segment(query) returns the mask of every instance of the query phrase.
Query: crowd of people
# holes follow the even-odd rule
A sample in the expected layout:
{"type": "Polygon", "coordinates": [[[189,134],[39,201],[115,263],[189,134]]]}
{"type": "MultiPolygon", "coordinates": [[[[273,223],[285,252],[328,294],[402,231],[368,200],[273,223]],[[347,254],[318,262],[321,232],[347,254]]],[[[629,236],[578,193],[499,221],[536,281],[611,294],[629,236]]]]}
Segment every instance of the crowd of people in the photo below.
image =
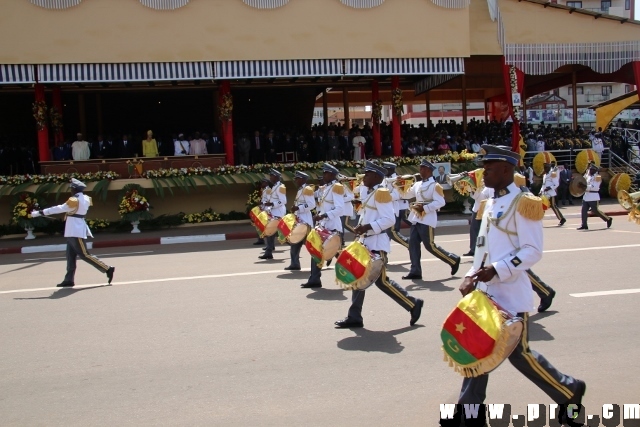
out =
{"type": "MultiPolygon", "coordinates": [[[[307,129],[270,129],[265,127],[251,131],[240,131],[236,133],[234,143],[235,163],[247,165],[261,163],[298,162],[319,162],[329,160],[362,160],[374,157],[373,131],[369,123],[362,127],[355,124],[350,128],[339,124],[315,125],[307,129]]],[[[68,141],[57,144],[51,151],[51,159],[56,161],[215,154],[225,154],[223,139],[214,131],[207,133],[196,131],[157,136],[150,130],[135,137],[128,133],[98,135],[87,140],[84,135],[78,133],[73,142],[68,141]]],[[[401,127],[401,150],[403,156],[412,157],[463,151],[478,153],[482,144],[511,146],[511,122],[486,121],[471,119],[466,128],[452,120],[415,126],[404,123],[401,127]]],[[[601,153],[605,146],[626,160],[630,143],[618,129],[628,127],[640,130],[640,119],[630,123],[619,121],[614,123],[606,129],[586,130],[580,127],[574,130],[567,126],[553,127],[544,123],[538,126],[522,125],[521,131],[528,153],[553,150],[591,148],[601,153]]],[[[23,144],[5,144],[0,144],[0,174],[5,175],[37,172],[37,149],[23,144]]],[[[380,130],[382,156],[392,156],[392,123],[381,123],[380,130]]]]}

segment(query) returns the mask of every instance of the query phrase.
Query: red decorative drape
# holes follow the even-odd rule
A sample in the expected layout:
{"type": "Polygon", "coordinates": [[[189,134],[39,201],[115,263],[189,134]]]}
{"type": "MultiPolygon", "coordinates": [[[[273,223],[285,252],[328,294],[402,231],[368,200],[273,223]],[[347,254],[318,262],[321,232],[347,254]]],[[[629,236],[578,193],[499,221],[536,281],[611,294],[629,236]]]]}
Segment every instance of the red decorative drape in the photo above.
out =
{"type": "MultiPolygon", "coordinates": [[[[47,161],[51,160],[51,156],[49,144],[48,130],[48,126],[46,125],[40,130],[38,130],[38,145],[39,161],[47,161]]],[[[38,102],[42,101],[46,103],[45,95],[44,86],[43,84],[35,84],[35,101],[38,102]]]]}
{"type": "MultiPolygon", "coordinates": [[[[226,163],[229,165],[234,165],[234,155],[233,132],[233,121],[231,116],[228,120],[222,120],[223,139],[224,143],[226,158],[226,163]]],[[[219,107],[222,106],[225,95],[231,94],[230,85],[229,80],[223,80],[220,86],[218,94],[218,103],[219,107]]]]}
{"type": "MultiPolygon", "coordinates": [[[[53,106],[57,111],[59,115],[61,123],[63,118],[63,107],[61,95],[61,88],[56,86],[53,90],[53,106]]],[[[56,145],[64,141],[64,133],[62,127],[58,129],[52,129],[54,132],[54,140],[56,145]]]]}
{"type": "MultiPolygon", "coordinates": [[[[512,151],[519,152],[520,130],[520,118],[514,115],[514,109],[512,99],[512,94],[517,91],[517,93],[522,94],[524,86],[524,73],[513,66],[507,65],[504,57],[502,57],[503,67],[502,65],[506,100],[509,107],[509,116],[513,119],[512,134],[512,151]],[[511,71],[515,71],[515,77],[517,80],[517,84],[514,88],[511,76],[511,71]]],[[[525,99],[521,99],[522,103],[524,103],[525,99]]],[[[521,107],[516,108],[521,111],[521,107]]]]}
{"type": "MultiPolygon", "coordinates": [[[[374,156],[378,157],[382,155],[381,139],[380,132],[380,118],[376,119],[372,119],[373,147],[374,156]]],[[[372,112],[376,111],[375,110],[377,101],[379,101],[379,86],[378,81],[374,79],[371,84],[372,86],[372,112]]]]}
{"type": "MultiPolygon", "coordinates": [[[[392,133],[393,139],[392,144],[393,152],[393,156],[402,156],[401,137],[401,117],[400,113],[394,108],[393,109],[392,133]]],[[[399,88],[399,76],[392,76],[392,91],[399,88]]]]}
{"type": "Polygon", "coordinates": [[[631,64],[633,65],[633,69],[635,81],[636,89],[640,91],[640,61],[635,61],[631,64]]]}

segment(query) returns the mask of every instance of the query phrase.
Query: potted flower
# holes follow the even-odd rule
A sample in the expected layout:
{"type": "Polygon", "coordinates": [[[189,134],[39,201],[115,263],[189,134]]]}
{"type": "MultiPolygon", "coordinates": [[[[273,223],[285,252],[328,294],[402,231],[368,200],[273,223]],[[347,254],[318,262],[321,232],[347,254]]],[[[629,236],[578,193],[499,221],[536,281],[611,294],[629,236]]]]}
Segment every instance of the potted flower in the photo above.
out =
{"type": "Polygon", "coordinates": [[[32,218],[30,213],[35,210],[40,210],[44,208],[39,202],[34,193],[28,192],[23,192],[18,194],[17,193],[12,210],[12,223],[16,224],[27,231],[27,237],[24,239],[36,239],[32,232],[36,227],[45,225],[46,221],[44,217],[32,218]]]}
{"type": "Polygon", "coordinates": [[[128,184],[123,189],[123,195],[120,201],[118,211],[122,219],[131,223],[133,227],[132,233],[140,233],[138,226],[141,219],[151,219],[153,215],[149,212],[151,207],[144,195],[144,190],[141,186],[134,184],[128,184]]]}

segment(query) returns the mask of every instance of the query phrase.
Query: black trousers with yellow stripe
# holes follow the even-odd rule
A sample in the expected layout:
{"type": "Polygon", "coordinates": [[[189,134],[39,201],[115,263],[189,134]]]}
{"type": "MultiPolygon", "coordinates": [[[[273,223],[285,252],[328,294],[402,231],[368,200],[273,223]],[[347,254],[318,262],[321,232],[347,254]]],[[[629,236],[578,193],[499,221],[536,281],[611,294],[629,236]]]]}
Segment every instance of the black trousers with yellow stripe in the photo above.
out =
{"type": "Polygon", "coordinates": [[[76,269],[76,264],[77,256],[103,273],[106,273],[109,268],[106,264],[101,261],[96,257],[88,253],[84,240],[83,238],[67,237],[66,260],[67,258],[67,272],[64,279],[64,282],[73,283],[76,269]]]}
{"type": "MultiPolygon", "coordinates": [[[[412,310],[416,302],[416,298],[412,296],[402,287],[397,283],[386,276],[386,267],[383,267],[381,276],[375,281],[375,285],[406,310],[408,311],[412,310]]],[[[355,321],[362,322],[362,310],[365,294],[365,290],[357,290],[352,292],[352,302],[348,314],[348,318],[355,321]]],[[[374,251],[374,253],[379,253],[383,259],[385,266],[387,261],[387,254],[381,251],[379,252],[374,251]]]]}
{"type": "Polygon", "coordinates": [[[532,288],[539,298],[543,298],[550,295],[553,291],[553,289],[540,279],[540,277],[535,274],[529,268],[526,272],[532,284],[532,288]]]}
{"type": "Polygon", "coordinates": [[[565,219],[560,210],[557,206],[556,200],[556,196],[549,196],[550,206],[551,210],[553,211],[557,218],[557,219],[561,221],[565,219]]]}
{"type": "MultiPolygon", "coordinates": [[[[564,374],[557,370],[545,357],[529,348],[528,337],[528,313],[519,313],[518,316],[524,318],[524,329],[522,337],[516,348],[510,356],[509,360],[513,366],[536,385],[554,401],[559,404],[565,404],[571,399],[577,390],[577,383],[575,378],[564,374]]],[[[459,400],[459,404],[481,404],[485,401],[489,375],[482,375],[476,378],[464,378],[459,400]]]]}
{"type": "Polygon", "coordinates": [[[434,239],[434,228],[424,224],[418,223],[411,226],[409,241],[409,250],[411,263],[410,274],[413,275],[422,276],[421,257],[421,243],[425,245],[426,250],[437,258],[452,266],[453,266],[461,259],[456,255],[447,251],[435,244],[434,239]]]}

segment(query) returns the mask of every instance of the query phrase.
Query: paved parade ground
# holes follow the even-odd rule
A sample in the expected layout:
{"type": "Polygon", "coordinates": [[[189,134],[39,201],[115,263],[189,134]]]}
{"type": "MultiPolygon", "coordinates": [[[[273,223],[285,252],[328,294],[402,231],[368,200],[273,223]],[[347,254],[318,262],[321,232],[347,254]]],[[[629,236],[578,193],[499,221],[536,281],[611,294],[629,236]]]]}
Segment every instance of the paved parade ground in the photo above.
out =
{"type": "MultiPolygon", "coordinates": [[[[440,334],[441,324],[460,298],[457,288],[472,259],[465,258],[458,274],[452,278],[449,267],[423,250],[423,281],[401,281],[409,267],[408,250],[394,243],[390,257],[389,275],[426,303],[421,318],[414,327],[409,326],[410,315],[374,286],[368,290],[364,305],[364,329],[334,329],[333,322],[346,316],[351,296],[335,286],[333,267],[323,270],[323,289],[300,289],[309,272],[309,254],[303,249],[303,272],[286,272],[288,247],[278,246],[272,261],[258,260],[261,251],[250,239],[187,245],[140,246],[93,250],[107,263],[116,267],[114,286],[107,287],[104,275],[79,260],[75,289],[55,289],[65,273],[64,253],[17,254],[0,256],[0,418],[5,426],[437,426],[440,403],[455,403],[462,378],[442,361],[440,334]]],[[[640,245],[640,228],[618,215],[609,230],[598,218],[590,218],[590,231],[576,232],[580,219],[572,218],[560,229],[555,219],[545,219],[545,255],[533,270],[558,292],[550,311],[531,317],[530,346],[546,356],[557,369],[587,381],[586,414],[599,414],[604,403],[640,403],[637,331],[640,290],[636,269],[640,245]]],[[[525,413],[526,403],[551,403],[550,399],[506,362],[490,378],[487,403],[512,403],[514,413],[525,413]]],[[[438,228],[435,242],[458,255],[468,251],[468,226],[438,228]]]]}

